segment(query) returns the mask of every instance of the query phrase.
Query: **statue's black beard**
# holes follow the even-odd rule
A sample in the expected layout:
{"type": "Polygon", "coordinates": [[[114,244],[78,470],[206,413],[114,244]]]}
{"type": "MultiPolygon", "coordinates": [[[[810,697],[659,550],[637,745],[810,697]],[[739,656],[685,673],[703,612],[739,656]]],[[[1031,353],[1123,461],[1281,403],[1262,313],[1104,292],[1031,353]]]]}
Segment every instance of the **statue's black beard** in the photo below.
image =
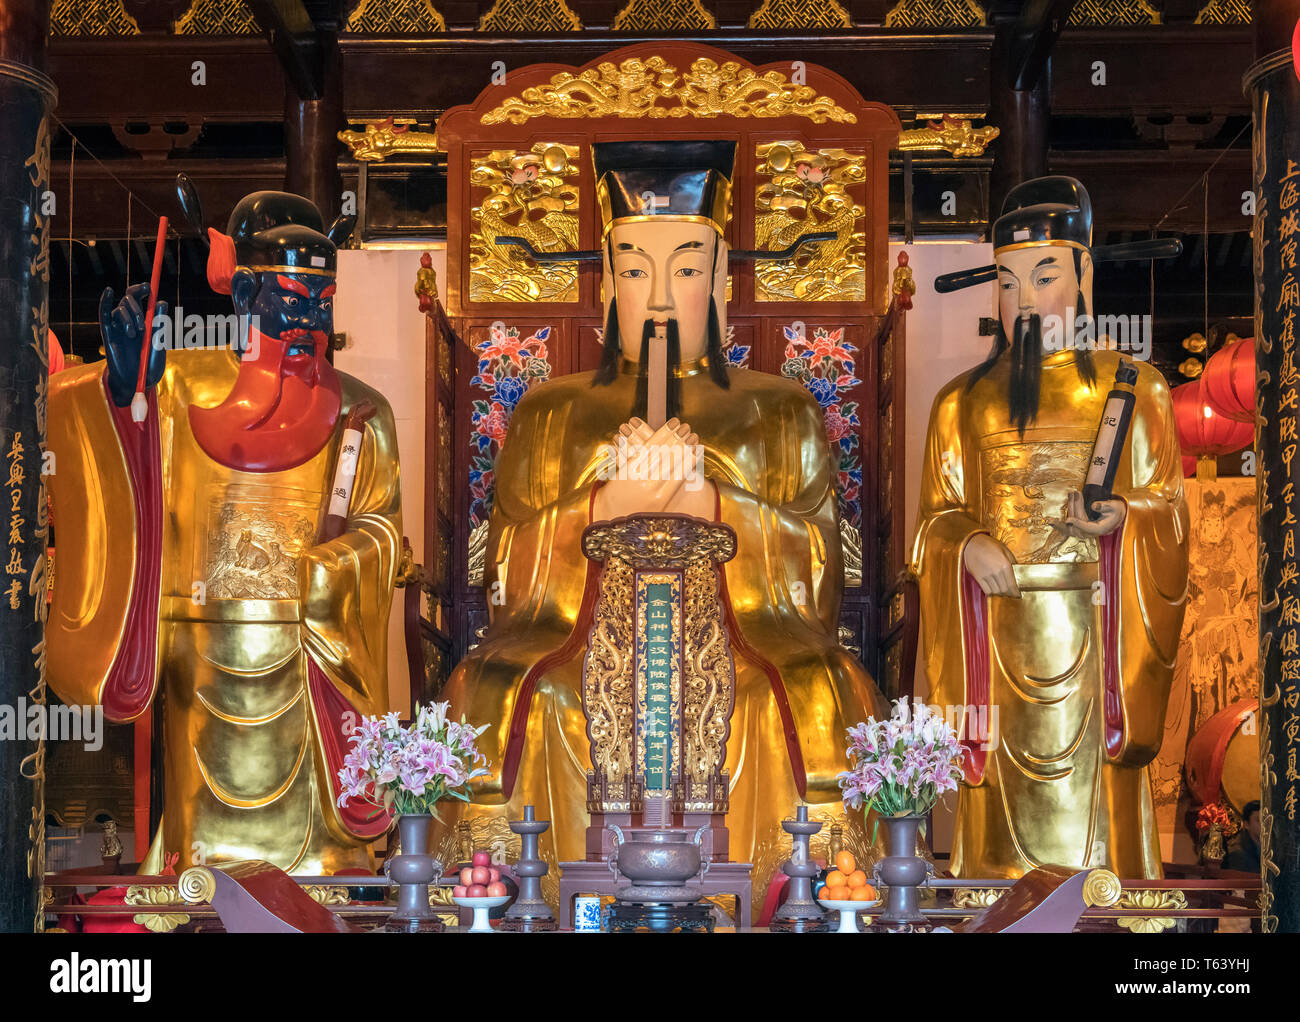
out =
{"type": "Polygon", "coordinates": [[[1015,323],[1011,348],[1011,371],[1008,384],[1009,417],[1022,437],[1027,426],[1036,420],[1040,400],[1041,366],[1043,356],[1041,318],[1036,313],[1027,318],[1019,316],[1015,323]]]}
{"type": "MultiPolygon", "coordinates": [[[[666,365],[667,371],[666,420],[681,417],[681,377],[674,371],[681,365],[680,344],[678,323],[674,318],[666,321],[666,365]]],[[[638,374],[632,415],[648,422],[648,369],[644,369],[638,374]]],[[[644,322],[639,358],[640,367],[648,367],[650,363],[650,341],[655,331],[654,320],[648,319],[644,322]]]]}
{"type": "MultiPolygon", "coordinates": [[[[614,299],[610,304],[604,331],[602,360],[593,377],[592,386],[603,386],[613,382],[618,375],[621,352],[621,340],[618,329],[617,303],[614,299]]],[[[668,375],[666,418],[681,418],[681,379],[675,372],[681,362],[679,327],[676,319],[668,319],[666,324],[667,362],[668,375]]],[[[706,348],[710,378],[719,387],[729,390],[730,382],[723,354],[719,319],[715,302],[710,298],[707,344],[706,348]]],[[[631,416],[646,419],[648,414],[648,386],[649,342],[654,333],[654,320],[647,319],[644,325],[640,349],[641,371],[638,375],[635,398],[631,416]]]]}
{"type": "MultiPolygon", "coordinates": [[[[966,387],[968,391],[1008,352],[1011,360],[1007,394],[1009,419],[1022,438],[1027,427],[1036,421],[1039,408],[1043,352],[1041,316],[1035,315],[1016,318],[1012,341],[1008,342],[1002,323],[998,324],[994,349],[988,358],[972,372],[966,387]]],[[[1090,386],[1095,383],[1096,373],[1091,353],[1086,347],[1073,346],[1075,367],[1080,379],[1090,386]]],[[[1081,293],[1076,300],[1080,315],[1086,315],[1085,301],[1081,293]]]]}

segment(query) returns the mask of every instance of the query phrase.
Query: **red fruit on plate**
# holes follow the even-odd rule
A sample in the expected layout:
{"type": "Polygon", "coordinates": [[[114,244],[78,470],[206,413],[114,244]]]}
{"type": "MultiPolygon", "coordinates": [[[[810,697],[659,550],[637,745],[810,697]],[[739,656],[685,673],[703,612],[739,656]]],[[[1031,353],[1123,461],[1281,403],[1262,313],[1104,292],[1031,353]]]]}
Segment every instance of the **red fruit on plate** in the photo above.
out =
{"type": "Polygon", "coordinates": [[[465,867],[461,869],[459,876],[460,882],[462,886],[468,886],[474,882],[473,875],[473,869],[470,867],[465,867]]]}
{"type": "Polygon", "coordinates": [[[493,866],[489,866],[489,875],[490,873],[489,884],[495,884],[501,880],[501,873],[499,868],[493,866]]]}
{"type": "Polygon", "coordinates": [[[487,889],[485,885],[479,884],[475,884],[468,887],[465,896],[469,898],[487,897],[487,889]]]}
{"type": "Polygon", "coordinates": [[[468,888],[467,885],[456,885],[453,890],[453,897],[458,898],[462,898],[466,897],[468,888]]]}
{"type": "Polygon", "coordinates": [[[504,883],[498,882],[489,883],[486,888],[487,896],[492,897],[499,897],[508,895],[508,890],[504,883]]]}
{"type": "Polygon", "coordinates": [[[472,865],[475,867],[488,867],[491,861],[488,851],[475,851],[472,857],[472,865]]]}
{"type": "Polygon", "coordinates": [[[472,868],[471,880],[472,884],[485,886],[491,882],[491,874],[489,868],[484,866],[477,866],[472,868]]]}

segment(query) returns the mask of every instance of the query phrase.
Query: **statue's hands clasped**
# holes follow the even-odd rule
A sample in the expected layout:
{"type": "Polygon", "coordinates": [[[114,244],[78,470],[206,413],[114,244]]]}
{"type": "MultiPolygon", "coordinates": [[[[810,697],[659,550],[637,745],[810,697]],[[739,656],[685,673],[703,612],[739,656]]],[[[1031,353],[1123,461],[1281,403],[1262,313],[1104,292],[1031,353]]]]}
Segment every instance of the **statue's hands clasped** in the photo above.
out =
{"type": "Polygon", "coordinates": [[[702,450],[698,437],[688,425],[675,418],[653,431],[643,420],[634,417],[620,427],[611,447],[603,484],[596,496],[594,512],[596,520],[607,520],[637,513],[680,513],[708,519],[713,519],[715,488],[703,477],[702,450]]]}
{"type": "Polygon", "coordinates": [[[1083,494],[1078,491],[1071,491],[1067,499],[1066,518],[1060,523],[1052,522],[1053,527],[1074,538],[1094,538],[1109,535],[1121,526],[1126,516],[1127,506],[1123,500],[1117,499],[1093,501],[1093,510],[1100,513],[1100,517],[1094,521],[1087,516],[1083,494]]]}
{"type": "Polygon", "coordinates": [[[963,559],[964,566],[987,595],[1019,598],[1021,594],[1013,570],[1015,560],[1006,546],[986,533],[976,533],[966,544],[963,559]]]}

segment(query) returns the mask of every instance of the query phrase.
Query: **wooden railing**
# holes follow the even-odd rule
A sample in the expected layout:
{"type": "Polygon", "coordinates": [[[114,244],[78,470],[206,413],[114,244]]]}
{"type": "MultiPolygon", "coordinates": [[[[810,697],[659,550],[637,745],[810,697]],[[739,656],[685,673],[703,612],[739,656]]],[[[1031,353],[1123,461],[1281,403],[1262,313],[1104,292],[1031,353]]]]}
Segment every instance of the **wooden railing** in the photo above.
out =
{"type": "MultiPolygon", "coordinates": [[[[1086,907],[1077,930],[1128,930],[1134,932],[1160,932],[1177,929],[1179,920],[1238,919],[1258,919],[1261,878],[1252,874],[1227,872],[1211,877],[1177,877],[1158,880],[1121,880],[1107,869],[1093,869],[1084,888],[1086,907]]],[[[933,900],[924,897],[920,910],[930,919],[948,925],[972,918],[995,901],[1016,882],[1009,879],[931,878],[924,889],[933,893],[933,900]]]]}
{"type": "MultiPolygon", "coordinates": [[[[45,916],[118,917],[132,916],[135,922],[154,932],[216,928],[203,926],[201,921],[220,921],[210,902],[212,888],[206,867],[196,866],[174,876],[64,872],[47,874],[44,885],[45,916]],[[73,891],[89,888],[101,890],[126,887],[124,904],[72,904],[69,900],[73,891]]],[[[360,926],[381,925],[395,909],[396,888],[385,875],[369,876],[295,876],[291,878],[316,901],[344,919],[360,926]],[[382,891],[381,900],[357,900],[359,894],[382,891]]],[[[468,921],[469,911],[461,909],[450,900],[456,877],[445,877],[430,889],[430,903],[448,908],[440,917],[448,926],[468,921]]]]}

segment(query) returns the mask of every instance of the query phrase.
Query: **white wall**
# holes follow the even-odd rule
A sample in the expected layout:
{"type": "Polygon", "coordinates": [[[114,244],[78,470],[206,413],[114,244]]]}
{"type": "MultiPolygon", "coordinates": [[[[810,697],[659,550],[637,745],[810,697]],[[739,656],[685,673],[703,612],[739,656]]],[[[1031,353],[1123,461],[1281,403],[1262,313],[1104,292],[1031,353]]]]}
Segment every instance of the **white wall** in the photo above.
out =
{"type": "MultiPolygon", "coordinates": [[[[946,295],[935,294],[933,287],[935,276],[992,262],[992,248],[990,244],[965,241],[927,241],[908,246],[890,245],[890,267],[896,266],[896,252],[907,251],[917,290],[906,322],[905,483],[908,552],[915,532],[923,454],[930,410],[936,393],[948,381],[981,361],[992,347],[992,338],[979,336],[979,317],[992,315],[993,284],[980,285],[946,295]]],[[[935,851],[948,851],[951,847],[956,796],[951,794],[934,810],[931,843],[935,851]]],[[[921,699],[928,695],[930,683],[918,656],[914,690],[921,699]]]]}
{"type": "MultiPolygon", "coordinates": [[[[338,293],[335,309],[335,329],[348,334],[348,347],[336,353],[335,366],[365,382],[385,396],[394,410],[401,467],[403,528],[412,545],[417,563],[424,563],[425,317],[419,310],[414,288],[421,251],[365,249],[339,252],[338,293]]],[[[396,592],[389,630],[389,680],[390,708],[406,716],[410,706],[409,677],[402,626],[403,591],[396,592]]],[[[445,276],[445,250],[430,249],[441,290],[445,276]]]]}

